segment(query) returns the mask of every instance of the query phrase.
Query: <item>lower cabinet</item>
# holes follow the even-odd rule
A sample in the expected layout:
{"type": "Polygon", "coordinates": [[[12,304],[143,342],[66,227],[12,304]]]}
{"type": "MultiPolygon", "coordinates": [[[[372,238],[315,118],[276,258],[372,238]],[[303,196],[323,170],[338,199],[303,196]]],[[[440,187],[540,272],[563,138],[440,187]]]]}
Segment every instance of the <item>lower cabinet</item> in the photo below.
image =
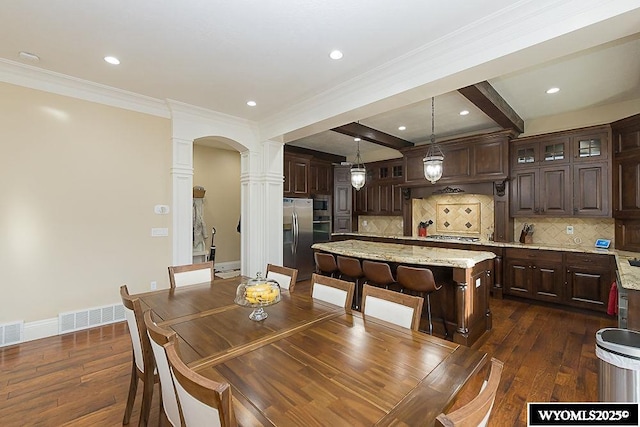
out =
{"type": "Polygon", "coordinates": [[[606,312],[610,287],[615,266],[612,256],[606,255],[549,251],[530,249],[507,248],[505,252],[505,267],[504,294],[520,296],[537,300],[546,301],[582,308],[606,312]]]}

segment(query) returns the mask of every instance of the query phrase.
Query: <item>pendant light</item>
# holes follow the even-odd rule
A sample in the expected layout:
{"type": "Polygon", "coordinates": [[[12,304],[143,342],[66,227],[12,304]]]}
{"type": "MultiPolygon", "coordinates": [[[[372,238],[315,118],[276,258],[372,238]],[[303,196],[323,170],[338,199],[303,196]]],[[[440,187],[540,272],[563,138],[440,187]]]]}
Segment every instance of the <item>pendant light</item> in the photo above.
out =
{"type": "Polygon", "coordinates": [[[431,98],[431,119],[432,117],[431,125],[432,131],[430,139],[430,143],[427,154],[423,160],[424,172],[425,178],[433,184],[442,177],[444,155],[441,149],[435,142],[434,120],[435,121],[434,97],[431,98]]]}
{"type": "Polygon", "coordinates": [[[366,170],[364,165],[361,159],[359,147],[360,138],[354,138],[357,143],[357,152],[355,162],[350,170],[351,176],[351,184],[356,190],[360,190],[365,184],[366,180],[366,170]]]}

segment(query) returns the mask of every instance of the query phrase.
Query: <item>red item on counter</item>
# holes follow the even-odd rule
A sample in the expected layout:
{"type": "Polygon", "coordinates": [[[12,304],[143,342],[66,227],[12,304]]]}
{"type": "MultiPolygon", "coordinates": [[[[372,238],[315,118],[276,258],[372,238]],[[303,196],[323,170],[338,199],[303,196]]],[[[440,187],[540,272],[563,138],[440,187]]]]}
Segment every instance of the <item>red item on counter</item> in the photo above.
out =
{"type": "Polygon", "coordinates": [[[618,300],[617,283],[614,281],[611,286],[609,294],[609,297],[607,310],[607,314],[612,316],[617,314],[618,312],[618,300]]]}
{"type": "Polygon", "coordinates": [[[419,237],[426,237],[427,235],[427,229],[422,227],[418,228],[418,233],[419,237]]]}

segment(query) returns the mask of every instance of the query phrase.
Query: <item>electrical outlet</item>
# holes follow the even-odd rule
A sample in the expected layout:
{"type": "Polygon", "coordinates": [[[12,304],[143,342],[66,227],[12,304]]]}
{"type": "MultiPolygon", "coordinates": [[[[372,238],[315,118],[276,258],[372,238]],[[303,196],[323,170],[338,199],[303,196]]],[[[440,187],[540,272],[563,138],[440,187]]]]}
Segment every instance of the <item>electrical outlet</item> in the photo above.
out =
{"type": "Polygon", "coordinates": [[[567,226],[566,229],[566,234],[570,235],[574,234],[574,227],[572,226],[567,226]]]}
{"type": "Polygon", "coordinates": [[[156,281],[152,281],[151,280],[150,285],[151,290],[156,290],[157,288],[157,283],[156,281]]]}

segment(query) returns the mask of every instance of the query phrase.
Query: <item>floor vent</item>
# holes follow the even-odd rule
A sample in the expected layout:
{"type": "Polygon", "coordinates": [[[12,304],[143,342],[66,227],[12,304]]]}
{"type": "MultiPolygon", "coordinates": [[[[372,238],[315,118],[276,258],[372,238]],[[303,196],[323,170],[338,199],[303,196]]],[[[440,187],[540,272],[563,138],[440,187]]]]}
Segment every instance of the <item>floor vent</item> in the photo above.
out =
{"type": "Polygon", "coordinates": [[[0,324],[0,347],[6,346],[18,343],[23,340],[24,322],[20,321],[18,322],[0,324]]]}
{"type": "Polygon", "coordinates": [[[61,334],[94,327],[112,323],[125,320],[124,308],[122,304],[116,304],[107,306],[99,307],[73,312],[59,313],[59,333],[61,334]]]}

